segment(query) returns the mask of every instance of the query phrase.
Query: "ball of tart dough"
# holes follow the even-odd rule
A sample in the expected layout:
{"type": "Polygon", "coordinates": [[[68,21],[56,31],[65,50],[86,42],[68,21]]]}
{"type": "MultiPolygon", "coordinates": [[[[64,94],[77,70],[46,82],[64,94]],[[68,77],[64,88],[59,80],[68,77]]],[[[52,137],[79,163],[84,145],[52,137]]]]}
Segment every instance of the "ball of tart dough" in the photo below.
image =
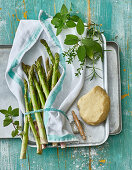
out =
{"type": "Polygon", "coordinates": [[[107,118],[110,108],[110,99],[105,90],[99,86],[96,86],[88,93],[80,98],[78,102],[78,106],[80,115],[83,120],[88,124],[93,125],[97,125],[103,122],[107,118]]]}

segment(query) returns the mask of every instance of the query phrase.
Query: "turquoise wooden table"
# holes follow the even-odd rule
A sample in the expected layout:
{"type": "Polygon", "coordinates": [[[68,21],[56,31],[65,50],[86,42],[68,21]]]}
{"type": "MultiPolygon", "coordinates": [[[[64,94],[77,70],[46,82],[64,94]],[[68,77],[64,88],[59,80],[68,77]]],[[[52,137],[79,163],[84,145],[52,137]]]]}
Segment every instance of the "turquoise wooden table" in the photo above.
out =
{"type": "Polygon", "coordinates": [[[46,170],[60,169],[61,170],[66,169],[70,170],[85,169],[89,169],[106,170],[110,169],[115,170],[132,170],[132,102],[131,98],[132,92],[132,61],[131,63],[132,53],[132,0],[90,0],[64,0],[66,1],[58,0],[34,0],[30,1],[26,0],[0,0],[0,44],[12,44],[18,24],[21,19],[37,19],[40,8],[41,9],[45,10],[48,14],[53,15],[59,10],[63,3],[65,3],[69,9],[72,1],[73,11],[78,11],[78,15],[80,15],[86,23],[89,17],[97,23],[102,24],[102,28],[105,32],[104,33],[108,41],[112,40],[118,43],[120,48],[121,72],[122,100],[123,128],[122,132],[118,135],[114,136],[110,136],[109,138],[103,145],[95,147],[74,148],[58,149],[45,149],[42,155],[40,156],[36,154],[36,149],[28,147],[29,159],[24,160],[20,160],[19,157],[21,145],[20,139],[16,139],[0,140],[0,170],[21,170],[21,169],[46,170]]]}

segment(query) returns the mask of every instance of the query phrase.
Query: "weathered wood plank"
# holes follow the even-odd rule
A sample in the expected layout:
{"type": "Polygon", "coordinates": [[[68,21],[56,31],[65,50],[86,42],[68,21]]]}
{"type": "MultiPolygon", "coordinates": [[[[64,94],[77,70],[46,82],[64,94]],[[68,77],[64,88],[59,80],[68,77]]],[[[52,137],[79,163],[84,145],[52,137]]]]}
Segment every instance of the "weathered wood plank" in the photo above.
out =
{"type": "MultiPolygon", "coordinates": [[[[132,170],[132,149],[131,145],[132,135],[132,116],[131,93],[132,80],[131,76],[132,70],[131,58],[132,50],[132,38],[131,34],[132,26],[132,6],[132,2],[128,0],[121,0],[123,1],[115,0],[99,0],[97,1],[90,1],[91,9],[91,19],[98,23],[102,24],[102,30],[104,30],[107,40],[114,40],[119,44],[120,48],[121,65],[122,91],[122,102],[123,124],[123,130],[121,134],[116,136],[111,136],[106,143],[102,145],[97,147],[85,148],[67,148],[63,150],[59,149],[48,149],[44,150],[42,156],[36,154],[36,149],[28,147],[29,159],[31,169],[69,169],[73,170],[80,169],[97,169],[99,170],[106,169],[106,170],[111,169],[132,170]]],[[[12,44],[17,27],[20,19],[37,19],[40,9],[45,10],[48,14],[52,15],[59,10],[64,1],[54,0],[49,1],[47,0],[37,0],[31,1],[23,0],[3,0],[5,1],[0,0],[0,44],[12,44]]],[[[29,165],[28,163],[28,159],[24,160],[19,160],[19,155],[21,144],[19,139],[10,140],[6,140],[2,139],[4,140],[0,140],[0,165],[1,169],[28,169],[29,165]]],[[[69,9],[72,1],[73,14],[76,10],[85,22],[87,20],[87,15],[90,11],[87,10],[89,0],[83,0],[73,1],[67,0],[65,2],[69,9]]]]}

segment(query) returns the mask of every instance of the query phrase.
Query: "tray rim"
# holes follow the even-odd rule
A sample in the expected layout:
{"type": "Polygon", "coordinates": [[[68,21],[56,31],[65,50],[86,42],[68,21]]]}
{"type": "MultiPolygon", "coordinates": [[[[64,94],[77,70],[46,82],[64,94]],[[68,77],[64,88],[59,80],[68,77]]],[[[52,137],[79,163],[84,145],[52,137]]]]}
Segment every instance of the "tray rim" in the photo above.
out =
{"type": "Polygon", "coordinates": [[[122,130],[122,116],[121,101],[121,83],[120,68],[120,60],[119,49],[119,45],[114,41],[108,41],[107,40],[106,45],[109,45],[109,43],[112,47],[111,43],[112,44],[116,46],[117,50],[116,48],[117,52],[117,61],[118,65],[117,63],[118,75],[118,88],[119,88],[118,92],[119,106],[119,125],[118,129],[114,130],[116,131],[110,132],[110,135],[115,135],[119,134],[122,130]]]}

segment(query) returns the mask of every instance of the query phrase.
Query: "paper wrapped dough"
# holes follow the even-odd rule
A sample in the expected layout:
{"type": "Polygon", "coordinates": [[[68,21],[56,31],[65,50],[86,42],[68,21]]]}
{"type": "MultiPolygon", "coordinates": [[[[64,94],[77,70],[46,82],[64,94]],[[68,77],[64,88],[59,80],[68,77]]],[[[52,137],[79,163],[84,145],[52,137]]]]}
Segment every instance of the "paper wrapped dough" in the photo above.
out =
{"type": "Polygon", "coordinates": [[[97,125],[103,122],[107,118],[109,110],[110,110],[110,99],[105,90],[100,87],[101,86],[96,86],[88,93],[80,98],[78,102],[78,106],[80,115],[83,120],[88,124],[93,125],[97,125]]]}

